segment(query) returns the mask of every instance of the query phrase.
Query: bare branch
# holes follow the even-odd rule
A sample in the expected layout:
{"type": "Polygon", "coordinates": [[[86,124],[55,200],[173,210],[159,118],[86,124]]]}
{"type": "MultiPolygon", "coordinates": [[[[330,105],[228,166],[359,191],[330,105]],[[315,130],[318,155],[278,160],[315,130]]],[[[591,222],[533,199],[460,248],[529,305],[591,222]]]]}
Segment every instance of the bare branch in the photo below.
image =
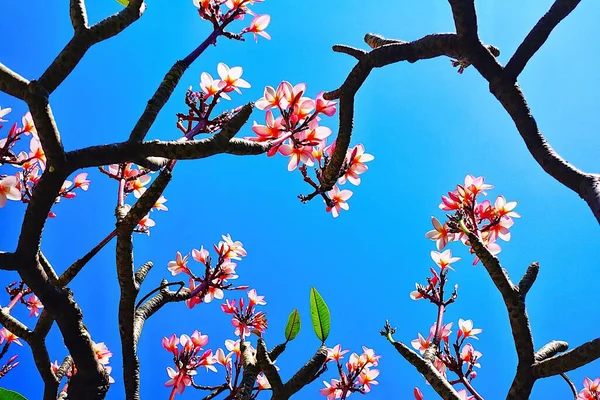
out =
{"type": "Polygon", "coordinates": [[[514,82],[523,70],[528,62],[547,40],[550,34],[557,25],[573,11],[580,2],[580,0],[556,0],[548,11],[538,22],[526,37],[509,61],[504,70],[505,78],[514,82]]]}
{"type": "Polygon", "coordinates": [[[47,347],[45,341],[45,336],[38,336],[34,334],[29,343],[37,369],[44,382],[44,400],[55,400],[57,396],[58,387],[60,379],[56,377],[51,367],[51,363],[47,347]]]}
{"type": "Polygon", "coordinates": [[[394,39],[388,39],[376,34],[368,33],[363,37],[366,44],[373,49],[389,44],[404,44],[408,42],[400,40],[394,39]]]}
{"type": "Polygon", "coordinates": [[[288,399],[309,383],[312,382],[319,371],[323,366],[327,358],[327,349],[325,345],[322,345],[308,362],[284,385],[281,396],[275,396],[272,398],[279,400],[288,399]]]}
{"type": "Polygon", "coordinates": [[[137,287],[141,286],[147,275],[152,268],[153,266],[153,262],[149,261],[145,263],[135,272],[135,276],[134,276],[137,287]]]}
{"type": "Polygon", "coordinates": [[[283,383],[281,378],[275,366],[269,356],[264,340],[260,337],[257,342],[257,362],[260,367],[264,373],[270,385],[273,390],[273,397],[276,398],[283,389],[283,383]]]}
{"type": "Polygon", "coordinates": [[[526,296],[536,279],[539,272],[539,263],[536,261],[529,265],[524,275],[520,281],[518,285],[519,291],[522,296],[526,296]]]}
{"type": "Polygon", "coordinates": [[[0,91],[6,93],[19,99],[24,100],[27,94],[27,88],[29,81],[24,78],[11,70],[0,62],[0,91]]]}
{"type": "Polygon", "coordinates": [[[88,29],[88,21],[85,3],[85,0],[70,0],[70,16],[73,27],[76,32],[88,29]]]}
{"type": "Polygon", "coordinates": [[[551,341],[545,345],[540,349],[536,352],[534,357],[536,362],[539,362],[554,356],[559,353],[567,351],[568,347],[568,343],[563,341],[551,341]]]}
{"type": "Polygon", "coordinates": [[[101,21],[89,29],[76,29],[74,36],[45,71],[39,79],[40,83],[50,94],[67,78],[81,60],[89,48],[95,44],[107,39],[118,34],[134,22],[141,16],[145,9],[145,5],[143,0],[131,0],[128,6],[119,12],[101,21]]]}
{"type": "Polygon", "coordinates": [[[0,270],[14,271],[18,269],[18,260],[15,253],[9,252],[4,252],[0,251],[0,270]]]}
{"type": "Polygon", "coordinates": [[[578,394],[577,389],[575,385],[569,378],[565,373],[560,374],[565,381],[566,381],[570,388],[574,398],[574,400],[578,400],[578,394]]]}
{"type": "Polygon", "coordinates": [[[58,279],[59,279],[54,269],[47,258],[44,255],[41,250],[38,255],[38,260],[44,271],[50,280],[54,285],[58,285],[58,279]]]}
{"type": "Polygon", "coordinates": [[[353,57],[360,61],[366,54],[369,54],[365,51],[354,47],[343,45],[334,45],[332,48],[334,52],[344,53],[353,57]]]}
{"type": "Polygon", "coordinates": [[[10,314],[10,310],[6,307],[0,309],[0,324],[14,334],[28,342],[31,336],[32,331],[27,328],[23,323],[11,315],[10,314]]]}
{"type": "Polygon", "coordinates": [[[477,18],[474,4],[474,0],[448,0],[452,9],[452,12],[455,23],[457,35],[462,39],[468,42],[479,42],[478,33],[477,18]]]}
{"type": "Polygon", "coordinates": [[[533,367],[533,373],[536,378],[541,378],[556,375],[570,371],[585,365],[599,358],[600,358],[600,338],[596,338],[573,349],[564,353],[560,354],[537,363],[533,367]]]}

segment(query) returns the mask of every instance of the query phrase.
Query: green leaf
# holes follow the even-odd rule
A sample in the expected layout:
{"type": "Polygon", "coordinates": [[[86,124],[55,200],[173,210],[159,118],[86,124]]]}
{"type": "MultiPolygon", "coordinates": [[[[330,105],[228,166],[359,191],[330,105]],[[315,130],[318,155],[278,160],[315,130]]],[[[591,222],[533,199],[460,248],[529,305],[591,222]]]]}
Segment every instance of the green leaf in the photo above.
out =
{"type": "Polygon", "coordinates": [[[13,391],[1,388],[0,389],[0,400],[27,400],[25,397],[18,393],[13,391]]]}
{"type": "Polygon", "coordinates": [[[129,0],[115,0],[119,3],[125,6],[128,6],[129,4],[129,0]]]}
{"type": "Polygon", "coordinates": [[[318,338],[324,343],[328,336],[330,331],[330,312],[325,302],[316,289],[312,286],[310,294],[310,310],[313,327],[318,338]]]}
{"type": "Polygon", "coordinates": [[[289,316],[287,324],[285,330],[285,335],[286,341],[290,341],[294,339],[298,334],[300,330],[301,326],[300,316],[298,310],[294,309],[289,316]]]}

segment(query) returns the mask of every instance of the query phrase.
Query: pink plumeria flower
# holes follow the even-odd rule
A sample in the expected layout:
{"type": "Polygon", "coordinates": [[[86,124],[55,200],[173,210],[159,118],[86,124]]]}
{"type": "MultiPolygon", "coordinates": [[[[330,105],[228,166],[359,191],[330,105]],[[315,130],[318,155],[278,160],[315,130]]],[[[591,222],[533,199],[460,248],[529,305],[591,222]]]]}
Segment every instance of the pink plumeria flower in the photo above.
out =
{"type": "Polygon", "coordinates": [[[484,184],[484,177],[479,177],[475,178],[474,176],[469,174],[465,178],[465,183],[464,188],[469,191],[475,196],[479,194],[487,195],[485,191],[493,188],[493,186],[488,184],[484,184]]]}
{"type": "Polygon", "coordinates": [[[7,122],[9,121],[2,119],[13,110],[11,109],[13,108],[4,108],[0,107],[0,122],[7,122]]]}
{"type": "Polygon", "coordinates": [[[423,298],[425,296],[418,289],[422,287],[417,283],[415,283],[416,289],[410,293],[410,298],[414,300],[418,300],[423,298]]]}
{"type": "Polygon", "coordinates": [[[267,379],[262,372],[257,376],[257,380],[258,391],[268,389],[272,388],[271,387],[267,379]]]}
{"type": "Polygon", "coordinates": [[[21,342],[19,341],[19,337],[14,334],[7,329],[7,328],[3,327],[0,331],[0,344],[2,344],[5,340],[9,343],[14,343],[20,346],[23,346],[21,342]]]}
{"type": "Polygon", "coordinates": [[[145,186],[150,182],[151,178],[149,175],[143,175],[138,178],[132,181],[128,182],[128,188],[133,191],[134,195],[136,198],[140,198],[145,191],[146,191],[146,187],[145,186]]]}
{"type": "Polygon", "coordinates": [[[580,400],[596,400],[600,399],[600,378],[596,378],[593,382],[590,378],[586,377],[584,380],[584,388],[579,393],[577,399],[580,400]]]}
{"type": "Polygon", "coordinates": [[[36,295],[30,295],[27,300],[26,302],[27,304],[27,308],[30,312],[30,317],[37,316],[35,317],[39,316],[40,310],[45,307],[44,306],[36,295]]]}
{"type": "Polygon", "coordinates": [[[267,304],[265,300],[264,299],[265,296],[258,296],[256,290],[252,289],[247,293],[250,303],[251,306],[256,305],[265,305],[267,304]]]}
{"type": "Polygon", "coordinates": [[[149,214],[147,214],[143,219],[138,222],[138,229],[144,232],[148,235],[150,235],[150,233],[149,228],[154,227],[156,224],[154,220],[150,219],[149,214]]]}
{"type": "Polygon", "coordinates": [[[475,367],[481,368],[480,367],[480,363],[479,365],[478,360],[482,357],[482,353],[478,351],[476,351],[470,343],[465,345],[461,351],[461,358],[466,362],[473,365],[475,367]]]}
{"type": "Polygon", "coordinates": [[[176,357],[178,354],[178,350],[177,346],[179,345],[179,341],[178,337],[174,334],[172,334],[169,338],[165,337],[163,337],[162,341],[162,345],[167,351],[172,352],[176,357]]]}
{"type": "Polygon", "coordinates": [[[232,361],[231,356],[232,358],[232,353],[225,355],[224,351],[220,348],[216,350],[215,358],[216,362],[222,365],[227,368],[231,368],[232,361]]]}
{"type": "Polygon", "coordinates": [[[417,339],[411,341],[412,346],[422,354],[424,353],[426,349],[430,347],[431,341],[430,343],[431,336],[426,339],[419,333],[417,339]]]}
{"type": "Polygon", "coordinates": [[[88,173],[81,173],[77,175],[76,175],[73,182],[74,186],[74,188],[79,188],[84,191],[87,191],[91,182],[91,181],[87,180],[88,173]]]}
{"type": "Polygon", "coordinates": [[[460,400],[471,400],[475,399],[475,396],[470,396],[466,390],[467,389],[460,389],[462,390],[458,391],[458,395],[460,400]]]}
{"type": "Polygon", "coordinates": [[[326,211],[328,212],[332,212],[333,217],[336,218],[340,215],[340,209],[349,210],[349,206],[347,200],[351,197],[353,193],[349,190],[341,190],[335,185],[332,190],[327,193],[333,205],[332,207],[327,206],[326,211]]]}
{"type": "Polygon", "coordinates": [[[196,348],[201,349],[208,343],[208,335],[202,335],[199,331],[195,330],[191,336],[189,337],[196,348]]]}
{"type": "Polygon", "coordinates": [[[459,324],[459,329],[458,333],[459,339],[462,335],[466,338],[470,338],[479,339],[475,336],[480,333],[484,330],[480,329],[477,329],[473,328],[473,321],[471,320],[467,320],[459,319],[458,326],[459,324]]]}
{"type": "Polygon", "coordinates": [[[228,246],[229,250],[226,255],[226,257],[235,260],[241,260],[241,257],[247,256],[247,253],[243,246],[242,242],[238,241],[232,241],[230,234],[225,234],[227,235],[222,235],[223,242],[228,246]]]}
{"type": "Polygon", "coordinates": [[[109,384],[111,384],[115,383],[115,382],[114,378],[110,375],[112,371],[112,366],[105,365],[104,367],[106,371],[106,372],[109,376],[109,384]]]}
{"type": "Polygon", "coordinates": [[[242,67],[235,67],[229,68],[225,63],[218,63],[217,70],[219,75],[221,79],[226,85],[224,89],[225,92],[229,92],[234,90],[241,94],[240,88],[250,88],[251,86],[248,82],[241,78],[243,71],[242,67]]]}
{"type": "Polygon", "coordinates": [[[109,363],[109,359],[113,356],[113,353],[109,351],[109,350],[103,341],[99,343],[93,343],[93,348],[97,359],[101,364],[105,365],[109,363]]]}
{"type": "Polygon", "coordinates": [[[182,394],[186,387],[191,385],[191,376],[198,374],[195,370],[186,371],[185,369],[181,370],[176,370],[170,367],[167,367],[167,373],[170,378],[165,384],[166,387],[175,387],[177,393],[182,394]]]}
{"type": "Polygon", "coordinates": [[[203,264],[206,264],[207,260],[209,257],[209,252],[201,246],[201,250],[193,249],[192,250],[192,257],[194,260],[203,264]]]}
{"type": "Polygon", "coordinates": [[[224,294],[223,290],[217,287],[211,286],[210,285],[207,292],[204,297],[203,301],[206,303],[210,303],[213,299],[223,299],[224,295],[224,294]]]}
{"type": "Polygon", "coordinates": [[[370,349],[365,346],[362,346],[363,350],[363,354],[362,354],[361,358],[363,358],[368,366],[377,366],[378,364],[378,360],[382,357],[379,355],[375,355],[374,349],[370,349]]]}
{"type": "Polygon", "coordinates": [[[335,360],[337,363],[342,357],[343,359],[343,355],[349,352],[349,350],[342,350],[341,345],[340,343],[332,348],[327,348],[327,361],[335,360]]]}
{"type": "Polygon", "coordinates": [[[320,394],[327,397],[327,400],[333,400],[341,397],[342,395],[342,391],[343,390],[339,389],[339,385],[340,381],[335,379],[331,379],[331,384],[325,381],[323,381],[323,383],[326,387],[319,390],[320,394]]]}
{"type": "Polygon", "coordinates": [[[279,151],[282,155],[290,157],[288,164],[288,171],[292,171],[296,169],[301,163],[308,166],[314,166],[314,159],[312,153],[312,147],[299,145],[295,146],[293,143],[289,142],[280,146],[279,151]]]}
{"type": "Polygon", "coordinates": [[[430,239],[436,241],[436,248],[440,251],[446,246],[448,242],[454,240],[454,235],[449,232],[446,224],[442,225],[435,217],[431,217],[432,225],[433,223],[434,230],[428,231],[425,236],[430,239]]]}
{"type": "Polygon", "coordinates": [[[516,206],[517,206],[517,202],[515,201],[510,202],[506,202],[504,196],[498,196],[495,202],[495,207],[499,215],[502,217],[520,218],[519,214],[513,211],[516,206]]]}
{"type": "Polygon", "coordinates": [[[270,23],[270,15],[257,15],[252,21],[250,25],[245,32],[250,32],[254,34],[255,41],[258,42],[258,35],[259,35],[270,41],[271,37],[268,33],[264,31],[270,23]]]}
{"type": "Polygon", "coordinates": [[[456,257],[452,257],[452,253],[450,249],[448,249],[442,252],[431,251],[430,255],[434,262],[439,266],[442,271],[447,268],[454,270],[451,266],[451,264],[460,260],[460,258],[456,257]]]}
{"type": "Polygon", "coordinates": [[[221,80],[214,80],[210,74],[203,72],[201,75],[200,87],[205,94],[204,99],[207,99],[220,92],[220,96],[230,101],[230,97],[221,91],[226,87],[226,83],[221,80]]]}
{"type": "Polygon", "coordinates": [[[253,132],[259,137],[249,139],[254,141],[263,142],[271,140],[279,139],[284,132],[282,122],[283,124],[283,118],[279,117],[275,119],[271,110],[266,110],[266,125],[258,125],[255,121],[252,127],[253,132]]]}
{"type": "Polygon", "coordinates": [[[168,270],[175,276],[182,272],[191,275],[189,268],[187,267],[187,263],[189,256],[189,254],[183,257],[179,251],[176,254],[176,260],[168,262],[168,270]]]}
{"type": "Polygon", "coordinates": [[[16,176],[6,176],[0,180],[0,208],[4,207],[8,200],[19,201],[22,197],[22,192],[17,188],[18,182],[16,176]]]}
{"type": "Polygon", "coordinates": [[[35,137],[33,137],[30,142],[30,149],[29,158],[37,161],[41,169],[45,169],[46,163],[46,157],[44,152],[42,148],[40,140],[35,137]]]}
{"type": "Polygon", "coordinates": [[[21,132],[27,136],[27,135],[31,134],[37,137],[37,131],[36,129],[30,112],[28,111],[22,118],[22,123],[23,127],[21,131],[21,132]]]}
{"type": "Polygon", "coordinates": [[[328,116],[334,115],[336,111],[336,107],[335,107],[337,103],[333,101],[325,100],[323,96],[325,92],[320,92],[317,96],[315,100],[315,113],[322,113],[328,116]]]}
{"type": "Polygon", "coordinates": [[[379,370],[374,369],[372,370],[366,367],[365,367],[358,377],[359,382],[363,387],[364,392],[367,393],[371,391],[371,385],[378,385],[378,382],[375,380],[379,374],[379,370]]]}
{"type": "MultiPolygon", "coordinates": [[[[453,324],[454,323],[450,323],[443,325],[440,332],[439,331],[439,336],[441,340],[448,341],[451,334],[452,333],[451,328],[453,324]]],[[[430,337],[432,337],[435,335],[436,325],[437,324],[433,324],[430,329],[430,337]]]]}
{"type": "Polygon", "coordinates": [[[338,181],[340,184],[344,184],[347,180],[354,185],[359,185],[361,181],[359,175],[365,172],[369,168],[364,163],[374,160],[374,155],[364,153],[364,146],[361,144],[359,144],[349,151],[347,158],[347,162],[349,167],[345,174],[341,177],[340,177],[338,181]]]}
{"type": "Polygon", "coordinates": [[[308,130],[303,133],[303,141],[307,142],[314,146],[324,142],[323,141],[330,136],[332,132],[330,128],[323,126],[319,126],[317,120],[313,119],[308,125],[308,130]]]}
{"type": "Polygon", "coordinates": [[[152,210],[155,210],[168,211],[168,208],[163,204],[167,202],[167,199],[163,196],[161,195],[154,205],[153,204],[152,210]]]}
{"type": "Polygon", "coordinates": [[[228,351],[229,351],[239,356],[241,355],[240,341],[239,339],[235,341],[230,339],[226,339],[228,340],[225,340],[225,345],[228,351]]]}
{"type": "Polygon", "coordinates": [[[498,224],[493,225],[487,232],[489,236],[486,238],[490,242],[495,242],[497,238],[499,238],[505,241],[509,241],[511,237],[511,232],[510,234],[509,228],[514,224],[514,220],[508,217],[503,217],[498,224]]]}

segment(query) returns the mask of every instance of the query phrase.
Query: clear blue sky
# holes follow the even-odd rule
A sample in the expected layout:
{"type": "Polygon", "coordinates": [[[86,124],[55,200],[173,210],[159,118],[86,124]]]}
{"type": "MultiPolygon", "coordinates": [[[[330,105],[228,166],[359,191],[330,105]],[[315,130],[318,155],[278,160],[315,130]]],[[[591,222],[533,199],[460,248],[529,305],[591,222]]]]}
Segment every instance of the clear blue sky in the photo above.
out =
{"type": "MultiPolygon", "coordinates": [[[[504,245],[501,260],[515,281],[534,259],[541,263],[541,273],[527,300],[536,348],[555,338],[575,346],[595,337],[600,330],[595,283],[585,284],[597,274],[598,225],[583,200],[545,174],[529,155],[511,120],[488,90],[487,83],[471,67],[459,76],[446,58],[409,64],[404,63],[374,71],[356,98],[354,143],[362,142],[375,158],[350,202],[351,209],[335,221],[318,200],[303,206],[295,196],[308,191],[298,172],[288,173],[285,158],[218,156],[204,160],[180,163],[166,194],[169,213],[154,213],[157,224],[150,237],[136,237],[136,265],[152,259],[156,265],[141,291],[148,291],[169,275],[166,266],[176,253],[214,244],[224,232],[243,242],[250,255],[239,264],[239,283],[249,284],[266,297],[270,327],[265,337],[270,347],[282,341],[287,314],[298,307],[305,322],[301,333],[277,362],[285,379],[306,362],[319,345],[309,325],[308,298],[310,286],[316,286],[329,305],[333,318],[329,346],[339,343],[357,352],[363,344],[382,354],[379,383],[368,399],[411,398],[413,386],[420,386],[427,398],[436,398],[420,376],[378,333],[387,317],[399,329],[394,338],[409,343],[420,332],[425,334],[435,317],[434,307],[408,298],[415,281],[424,281],[435,245],[424,237],[432,215],[444,216],[437,208],[440,196],[469,174],[482,175],[497,188],[491,193],[520,201],[517,210],[524,217],[515,223],[512,242],[504,245]]],[[[350,57],[329,50],[336,42],[363,47],[362,37],[367,31],[405,40],[454,29],[448,2],[428,0],[401,2],[387,0],[331,2],[312,0],[297,2],[268,0],[253,7],[258,12],[271,14],[270,41],[238,43],[222,39],[191,67],[150,133],[151,138],[177,139],[175,112],[186,111],[182,96],[191,84],[197,88],[201,71],[215,75],[218,61],[241,67],[252,88],[232,98],[235,106],[259,98],[265,85],[276,85],[282,80],[307,83],[309,95],[338,87],[355,63],[350,57]]],[[[150,1],[145,16],[121,35],[94,47],[50,100],[67,150],[124,140],[168,68],[176,59],[184,57],[209,33],[210,25],[199,19],[191,1],[150,1]]],[[[539,125],[551,144],[578,168],[597,172],[600,143],[596,93],[600,92],[597,70],[600,55],[594,49],[599,2],[584,2],[559,26],[519,79],[539,125]]],[[[466,247],[453,244],[453,253],[463,258],[450,278],[461,286],[459,300],[448,309],[446,320],[471,319],[484,331],[475,347],[483,353],[482,368],[473,385],[489,400],[504,398],[517,363],[503,303],[482,266],[472,267],[466,247]]],[[[2,3],[2,49],[0,61],[29,79],[37,78],[71,37],[67,2],[22,1],[2,3]]],[[[59,217],[47,223],[41,248],[60,272],[113,230],[116,185],[90,169],[91,189],[54,207],[59,217]]],[[[216,302],[189,310],[182,304],[169,305],[147,322],[140,344],[143,398],[167,398],[170,390],[163,386],[171,359],[160,343],[162,336],[200,331],[210,336],[209,348],[222,347],[224,339],[233,338],[233,327],[216,302]]],[[[116,354],[111,361],[117,384],[109,391],[108,399],[123,399],[117,318],[118,291],[112,243],[91,262],[71,285],[95,342],[105,342],[116,354]]],[[[481,38],[501,48],[503,64],[552,2],[507,0],[503,2],[478,2],[481,38]]],[[[1,386],[19,390],[30,398],[40,398],[43,386],[27,350],[18,350],[21,365],[1,382],[1,386]]],[[[0,212],[2,250],[14,250],[25,206],[12,202],[0,212]]],[[[569,398],[569,389],[560,377],[537,382],[532,399],[569,398]]],[[[120,5],[110,0],[89,0],[90,21],[95,22],[119,9],[120,5]]],[[[600,361],[569,374],[580,389],[584,376],[600,376],[600,361]]],[[[55,327],[49,339],[51,358],[61,360],[67,353],[55,327]]],[[[0,94],[0,107],[13,107],[13,119],[27,111],[21,102],[0,94]]],[[[321,378],[296,396],[300,399],[317,399],[321,378]]],[[[216,382],[215,375],[201,372],[199,382],[216,382]]],[[[2,283],[17,280],[17,274],[2,272],[2,283]]],[[[188,389],[182,399],[198,398],[198,394],[188,389]]],[[[256,110],[252,118],[264,122],[264,113],[256,110]]],[[[14,313],[32,325],[22,309],[14,313]]],[[[337,116],[326,121],[335,132],[337,116]]],[[[251,136],[250,124],[240,135],[251,136]]]]}

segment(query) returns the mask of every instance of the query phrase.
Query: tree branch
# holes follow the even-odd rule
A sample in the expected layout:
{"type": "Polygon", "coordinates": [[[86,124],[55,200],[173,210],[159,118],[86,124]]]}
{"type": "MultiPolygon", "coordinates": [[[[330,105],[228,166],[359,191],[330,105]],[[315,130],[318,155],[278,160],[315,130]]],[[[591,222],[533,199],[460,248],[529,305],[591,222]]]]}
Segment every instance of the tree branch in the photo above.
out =
{"type": "Polygon", "coordinates": [[[17,270],[18,268],[18,259],[15,253],[10,252],[6,252],[0,251],[0,270],[13,271],[17,270]]]}
{"type": "Polygon", "coordinates": [[[273,391],[273,398],[278,398],[283,388],[283,383],[281,378],[273,362],[270,358],[267,350],[266,345],[263,339],[259,338],[257,342],[257,362],[260,367],[265,375],[273,391]]]}
{"type": "Polygon", "coordinates": [[[0,62],[0,91],[6,93],[19,99],[24,100],[27,94],[27,87],[30,82],[18,74],[14,72],[0,62]]]}
{"type": "Polygon", "coordinates": [[[533,373],[536,378],[541,378],[556,375],[570,371],[585,365],[599,358],[600,358],[600,338],[596,338],[573,349],[564,353],[560,354],[537,363],[533,367],[533,373]]]}
{"type": "Polygon", "coordinates": [[[149,261],[145,263],[136,271],[134,276],[137,287],[139,288],[145,279],[150,270],[151,270],[153,266],[153,261],[149,261]]]}
{"type": "Polygon", "coordinates": [[[75,32],[88,29],[88,20],[85,3],[85,0],[70,0],[70,18],[75,32]]]}
{"type": "Polygon", "coordinates": [[[547,40],[550,34],[557,25],[573,11],[580,2],[580,0],[556,0],[548,11],[538,22],[526,37],[509,61],[504,70],[505,78],[510,81],[514,82],[521,73],[529,61],[547,40]]]}
{"type": "Polygon", "coordinates": [[[522,296],[526,296],[536,279],[539,272],[539,263],[536,261],[529,265],[524,275],[521,279],[518,285],[519,291],[522,296]]]}
{"type": "Polygon", "coordinates": [[[565,352],[569,347],[567,342],[561,341],[551,341],[545,345],[540,349],[536,352],[534,357],[536,362],[539,362],[554,356],[561,352],[565,352]]]}
{"type": "Polygon", "coordinates": [[[11,315],[10,314],[10,310],[6,307],[0,309],[0,324],[14,334],[28,342],[31,336],[32,332],[28,329],[26,325],[11,315]]]}

